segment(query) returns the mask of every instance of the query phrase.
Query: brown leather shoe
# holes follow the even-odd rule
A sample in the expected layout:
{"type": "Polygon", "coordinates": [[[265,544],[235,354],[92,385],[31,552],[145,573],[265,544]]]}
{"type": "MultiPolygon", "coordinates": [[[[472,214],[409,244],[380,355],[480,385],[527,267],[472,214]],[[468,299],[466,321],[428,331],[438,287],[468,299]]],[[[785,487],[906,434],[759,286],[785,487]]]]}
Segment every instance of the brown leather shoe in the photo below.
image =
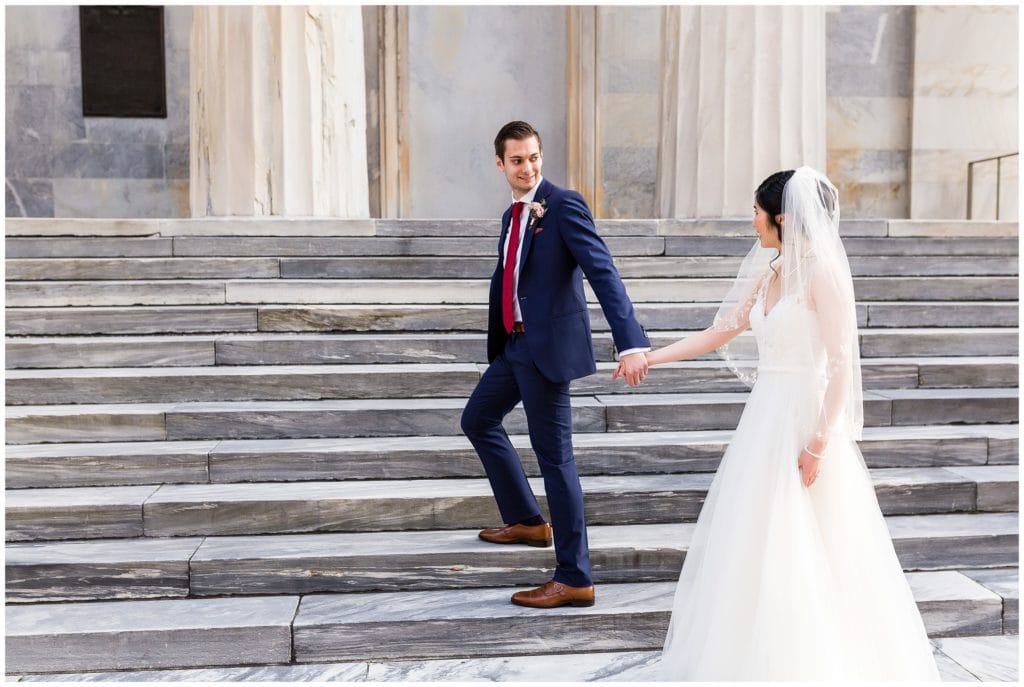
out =
{"type": "Polygon", "coordinates": [[[502,544],[525,544],[537,547],[551,547],[553,542],[553,536],[550,524],[544,523],[540,525],[531,526],[516,524],[500,528],[483,529],[479,534],[480,539],[488,542],[502,544]]]}
{"type": "Polygon", "coordinates": [[[589,607],[595,604],[595,586],[583,587],[572,587],[552,580],[533,590],[514,593],[511,599],[513,604],[537,608],[552,608],[567,605],[578,607],[589,607]]]}

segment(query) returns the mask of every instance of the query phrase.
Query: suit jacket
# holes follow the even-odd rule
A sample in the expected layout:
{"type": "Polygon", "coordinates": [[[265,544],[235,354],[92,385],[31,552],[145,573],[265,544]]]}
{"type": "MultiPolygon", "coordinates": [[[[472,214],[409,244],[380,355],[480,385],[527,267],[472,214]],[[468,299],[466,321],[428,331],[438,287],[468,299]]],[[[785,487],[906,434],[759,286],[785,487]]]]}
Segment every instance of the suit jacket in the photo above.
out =
{"type": "MultiPolygon", "coordinates": [[[[543,178],[533,201],[547,204],[543,218],[530,220],[521,238],[522,248],[518,289],[519,304],[527,334],[525,338],[536,365],[545,378],[557,383],[589,375],[596,371],[591,329],[582,280],[584,274],[597,297],[612,331],[616,347],[619,351],[650,346],[646,333],[639,323],[606,244],[598,235],[589,209],[579,193],[558,187],[543,178]]],[[[508,337],[502,321],[501,287],[504,267],[502,252],[511,215],[510,207],[503,215],[497,266],[490,284],[488,340],[488,360],[493,361],[502,351],[508,337]]]]}

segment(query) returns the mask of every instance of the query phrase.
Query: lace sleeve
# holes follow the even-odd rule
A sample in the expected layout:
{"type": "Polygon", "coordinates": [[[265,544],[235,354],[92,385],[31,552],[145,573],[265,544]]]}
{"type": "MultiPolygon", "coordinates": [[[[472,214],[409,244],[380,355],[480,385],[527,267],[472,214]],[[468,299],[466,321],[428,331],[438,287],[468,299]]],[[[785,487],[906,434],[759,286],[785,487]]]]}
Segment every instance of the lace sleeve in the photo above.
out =
{"type": "Polygon", "coordinates": [[[849,419],[856,423],[856,410],[853,404],[861,404],[857,323],[852,283],[848,286],[835,276],[819,269],[810,276],[811,296],[818,319],[825,355],[825,371],[827,382],[813,437],[823,450],[838,428],[845,426],[845,420],[849,419]]]}

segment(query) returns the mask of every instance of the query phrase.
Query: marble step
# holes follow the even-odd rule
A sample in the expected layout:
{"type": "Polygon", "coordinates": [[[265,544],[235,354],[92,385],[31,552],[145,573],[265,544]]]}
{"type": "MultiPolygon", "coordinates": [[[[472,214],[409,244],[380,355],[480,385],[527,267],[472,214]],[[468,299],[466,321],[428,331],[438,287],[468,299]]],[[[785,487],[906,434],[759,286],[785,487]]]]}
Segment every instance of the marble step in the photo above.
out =
{"type": "MultiPolygon", "coordinates": [[[[160,336],[8,337],[5,342],[5,363],[8,369],[57,368],[210,366],[215,365],[276,365],[486,362],[485,334],[423,332],[415,334],[332,334],[286,333],[160,336]]],[[[911,356],[1016,356],[1019,350],[1019,331],[1007,328],[958,328],[866,329],[860,331],[860,348],[863,359],[911,356]]],[[[602,362],[612,361],[612,339],[608,332],[594,334],[595,357],[602,362]]],[[[658,347],[695,333],[691,331],[649,331],[653,346],[658,347]]],[[[719,359],[715,352],[701,357],[706,360],[719,359]]]]}
{"type": "MultiPolygon", "coordinates": [[[[553,569],[553,550],[522,546],[496,546],[480,541],[475,530],[361,533],[84,540],[6,545],[6,603],[280,594],[457,589],[513,584],[528,585],[553,569]]],[[[1017,514],[1013,513],[964,514],[892,516],[886,517],[898,556],[905,570],[973,569],[968,575],[1015,605],[1018,585],[998,565],[1016,565],[1018,554],[1017,514]]],[[[589,526],[590,555],[597,584],[676,580],[694,529],[694,523],[589,526]]]]}
{"type": "MultiPolygon", "coordinates": [[[[167,483],[211,483],[475,477],[483,475],[479,459],[464,436],[404,438],[228,440],[16,445],[6,447],[6,488],[141,485],[167,483]]],[[[1018,425],[867,427],[859,447],[869,467],[878,468],[1018,464],[1018,425]]],[[[733,433],[729,429],[712,431],[585,433],[574,436],[574,452],[578,469],[584,475],[654,474],[714,471],[733,433]]],[[[540,475],[527,435],[511,435],[529,476],[540,475]]]]}
{"type": "Polygon", "coordinates": [[[282,277],[280,260],[276,258],[219,258],[133,257],[129,258],[72,258],[6,259],[5,266],[7,281],[57,280],[62,281],[112,280],[203,279],[230,278],[238,279],[282,277]]]}
{"type": "MultiPolygon", "coordinates": [[[[370,257],[256,258],[221,258],[175,257],[6,259],[6,281],[200,279],[228,278],[341,279],[428,278],[444,279],[489,278],[495,269],[495,257],[370,257]]],[[[916,256],[854,256],[850,259],[853,276],[969,276],[1018,275],[1017,256],[916,256]]],[[[733,277],[737,273],[742,256],[648,256],[616,259],[616,265],[623,278],[733,277]]]]}
{"type": "MultiPolygon", "coordinates": [[[[355,219],[233,217],[225,218],[149,219],[10,218],[5,224],[8,245],[24,251],[27,241],[72,246],[79,242],[94,241],[138,240],[167,241],[184,244],[200,237],[230,239],[236,244],[233,250],[242,250],[256,240],[276,240],[297,243],[357,237],[441,238],[496,238],[499,227],[497,218],[471,219],[355,219]]],[[[1016,221],[910,220],[841,220],[840,232],[846,242],[867,236],[872,240],[905,241],[910,237],[925,242],[956,238],[965,244],[980,240],[999,241],[1017,237],[1018,226],[1016,221]]],[[[730,237],[745,241],[748,249],[753,239],[749,218],[718,218],[714,219],[598,219],[595,224],[599,234],[605,237],[680,237],[685,239],[730,237]]]]}
{"type": "MultiPolygon", "coordinates": [[[[428,364],[389,364],[218,366],[158,368],[132,367],[8,371],[6,378],[6,404],[13,405],[88,403],[143,403],[211,401],[356,399],[448,397],[468,398],[487,366],[483,364],[460,363],[428,364]]],[[[927,358],[885,358],[865,359],[862,364],[864,389],[996,387],[1015,387],[1018,382],[1018,358],[989,356],[985,357],[927,358]]],[[[573,395],[656,393],[740,392],[747,389],[722,360],[703,360],[667,364],[654,369],[639,388],[610,379],[617,363],[598,363],[597,373],[571,383],[573,395]]]]}
{"type": "MultiPolygon", "coordinates": [[[[487,479],[432,479],[405,481],[306,482],[23,489],[6,491],[6,536],[9,541],[69,539],[299,533],[306,532],[362,532],[477,528],[491,526],[500,521],[487,479]]],[[[1016,466],[874,469],[872,474],[882,511],[888,515],[968,512],[1008,512],[1017,510],[1018,479],[1016,466]]],[[[713,476],[708,473],[625,476],[586,476],[582,478],[588,524],[642,524],[695,521],[713,476]]],[[[532,478],[532,486],[544,508],[542,479],[532,478]]]]}
{"type": "MultiPolygon", "coordinates": [[[[486,330],[487,310],[485,305],[264,305],[89,307],[10,308],[5,311],[7,336],[119,334],[135,335],[148,334],[243,332],[481,332],[486,330]]],[[[981,301],[882,301],[857,304],[859,326],[873,328],[911,328],[1018,327],[1018,307],[1016,302],[981,301]]],[[[714,319],[718,303],[637,303],[636,310],[638,318],[648,330],[703,329],[714,319]]],[[[588,309],[594,331],[609,331],[599,306],[590,305],[588,309]]]]}
{"type": "MultiPolygon", "coordinates": [[[[460,434],[460,420],[466,399],[457,398],[207,402],[7,406],[6,437],[8,444],[222,439],[327,438],[409,436],[450,436],[460,434]]],[[[734,428],[747,398],[747,393],[689,393],[577,396],[573,401],[573,432],[681,431],[734,428]]],[[[1018,394],[1015,388],[979,388],[975,389],[905,389],[871,390],[864,393],[865,425],[870,427],[933,424],[1016,424],[1018,417],[1018,394]]],[[[523,410],[518,406],[506,419],[505,428],[514,434],[526,430],[523,410]]]]}
{"type": "MultiPolygon", "coordinates": [[[[11,606],[7,610],[7,672],[21,673],[204,666],[255,663],[313,663],[375,659],[469,657],[577,652],[584,646],[588,652],[658,649],[664,641],[676,586],[674,582],[605,584],[598,589],[598,603],[591,608],[527,609],[508,603],[513,587],[468,590],[260,597],[251,599],[186,599],[101,602],[11,606]]],[[[1001,635],[1002,598],[959,572],[908,573],[907,578],[930,637],[1001,635]]]]}
{"type": "MultiPolygon", "coordinates": [[[[592,650],[657,649],[663,643],[676,586],[674,582],[603,585],[598,591],[598,603],[590,609],[554,609],[546,611],[519,608],[508,603],[509,588],[470,591],[385,593],[369,595],[314,595],[303,598],[294,626],[296,661],[351,660],[358,657],[403,658],[506,654],[513,648],[518,654],[557,650],[571,652],[585,646],[592,650]],[[445,639],[458,632],[462,641],[455,645],[445,639]],[[409,607],[416,608],[414,620],[409,620],[409,607]],[[508,637],[504,647],[497,637],[508,637]]],[[[957,572],[910,573],[907,577],[931,637],[966,635],[1001,634],[1001,598],[957,572]]]]}
{"type": "MultiPolygon", "coordinates": [[[[944,258],[982,256],[1018,256],[1018,239],[1014,237],[990,237],[978,238],[956,237],[887,237],[883,239],[876,237],[851,237],[843,239],[844,249],[851,260],[862,257],[888,257],[897,256],[914,258],[935,256],[944,258]]],[[[743,257],[749,251],[751,243],[749,239],[742,237],[714,236],[690,236],[686,237],[666,237],[665,255],[684,257],[723,256],[743,257]]]]}
{"type": "Polygon", "coordinates": [[[298,596],[237,599],[160,600],[71,604],[44,604],[10,607],[6,609],[6,670],[27,673],[72,670],[112,670],[279,663],[288,663],[292,660],[293,622],[299,603],[298,596]]]}
{"type": "MultiPolygon", "coordinates": [[[[493,217],[457,219],[362,219],[267,217],[204,217],[200,218],[141,219],[49,218],[10,218],[5,225],[6,236],[50,236],[63,237],[98,236],[226,236],[243,237],[266,236],[405,236],[490,235],[499,221],[493,217]]],[[[961,220],[845,219],[840,222],[840,233],[844,236],[905,237],[957,236],[962,237],[997,237],[1017,235],[1018,223],[1014,220],[961,220]]],[[[636,235],[708,235],[749,236],[751,231],[749,216],[693,219],[598,219],[595,224],[601,233],[636,235]]]]}
{"type": "MultiPolygon", "coordinates": [[[[477,682],[481,681],[526,683],[649,682],[657,681],[661,652],[649,650],[425,660],[380,660],[357,662],[251,666],[247,667],[48,674],[23,676],[21,681],[86,682],[238,682],[243,681],[312,682],[477,682]]],[[[1011,634],[973,637],[952,637],[933,640],[933,652],[942,682],[973,682],[984,681],[1017,683],[1018,679],[1018,639],[1011,634]]]]}
{"type": "MultiPolygon", "coordinates": [[[[23,281],[5,283],[6,304],[7,308],[73,306],[265,304],[486,304],[489,279],[262,279],[230,280],[208,279],[204,280],[67,281],[23,281]]],[[[858,301],[918,300],[925,295],[931,299],[952,301],[981,300],[1011,301],[1018,297],[1018,281],[1015,277],[997,276],[973,277],[895,277],[854,277],[855,293],[858,301]]],[[[640,303],[720,302],[732,284],[733,278],[688,278],[624,278],[623,283],[632,301],[640,303]]],[[[587,302],[596,303],[596,298],[587,284],[587,302]]]]}

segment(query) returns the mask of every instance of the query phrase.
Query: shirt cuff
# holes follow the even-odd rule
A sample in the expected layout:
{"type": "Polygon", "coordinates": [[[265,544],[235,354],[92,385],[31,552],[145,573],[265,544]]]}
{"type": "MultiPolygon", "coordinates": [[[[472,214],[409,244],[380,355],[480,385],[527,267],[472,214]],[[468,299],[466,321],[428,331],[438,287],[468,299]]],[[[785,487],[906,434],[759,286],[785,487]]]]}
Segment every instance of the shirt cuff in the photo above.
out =
{"type": "Polygon", "coordinates": [[[621,360],[622,357],[635,353],[640,353],[652,351],[652,347],[641,347],[639,348],[633,348],[623,351],[619,353],[617,359],[621,360]]]}

